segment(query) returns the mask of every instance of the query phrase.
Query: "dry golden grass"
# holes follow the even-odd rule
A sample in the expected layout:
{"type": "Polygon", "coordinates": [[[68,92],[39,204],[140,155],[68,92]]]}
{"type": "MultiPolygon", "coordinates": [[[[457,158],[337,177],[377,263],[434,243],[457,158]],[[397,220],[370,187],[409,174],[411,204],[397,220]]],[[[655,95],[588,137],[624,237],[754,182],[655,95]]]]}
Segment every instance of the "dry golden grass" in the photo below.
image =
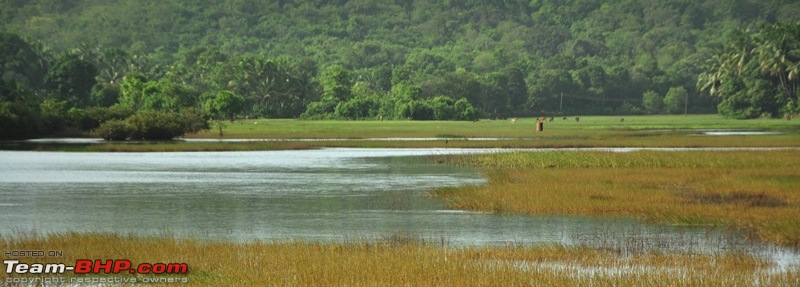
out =
{"type": "Polygon", "coordinates": [[[490,182],[483,186],[468,186],[435,190],[433,194],[447,199],[452,208],[474,210],[516,213],[606,216],[630,216],[656,222],[684,225],[706,225],[729,226],[743,229],[763,240],[787,246],[800,247],[800,151],[775,151],[771,152],[643,152],[621,153],[521,153],[467,156],[449,156],[438,159],[465,164],[496,167],[485,173],[490,182]]]}
{"type": "MultiPolygon", "coordinates": [[[[797,271],[770,273],[768,263],[740,254],[716,255],[678,254],[657,254],[651,253],[622,256],[617,252],[579,247],[571,248],[555,246],[521,247],[481,247],[459,248],[410,242],[396,239],[369,243],[250,243],[208,242],[186,239],[133,237],[118,235],[87,234],[68,234],[45,236],[24,236],[0,240],[0,250],[62,250],[70,254],[61,258],[46,258],[49,263],[69,263],[81,258],[98,259],[130,259],[133,263],[184,262],[189,265],[189,285],[172,284],[168,286],[577,286],[582,285],[605,286],[747,286],[760,282],[772,286],[793,286],[799,283],[800,275],[797,271]]],[[[42,262],[28,257],[23,262],[42,262]]]]}

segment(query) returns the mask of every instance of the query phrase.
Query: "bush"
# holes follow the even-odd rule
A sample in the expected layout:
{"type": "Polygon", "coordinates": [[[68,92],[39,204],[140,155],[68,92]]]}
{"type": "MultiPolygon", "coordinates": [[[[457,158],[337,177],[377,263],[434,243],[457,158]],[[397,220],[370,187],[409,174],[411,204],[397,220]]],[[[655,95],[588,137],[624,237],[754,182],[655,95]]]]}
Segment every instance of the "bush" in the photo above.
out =
{"type": "Polygon", "coordinates": [[[105,122],[95,129],[94,133],[106,140],[117,141],[121,141],[129,139],[135,132],[135,127],[125,120],[114,119],[105,122]]]}
{"type": "Polygon", "coordinates": [[[201,109],[197,108],[184,108],[181,113],[181,123],[184,128],[184,132],[194,133],[198,132],[202,130],[211,129],[208,121],[208,117],[201,109]]]}
{"type": "Polygon", "coordinates": [[[341,102],[335,107],[335,111],[334,113],[337,117],[347,119],[361,119],[376,118],[380,111],[381,106],[378,98],[374,97],[363,96],[353,98],[347,101],[341,102]]]}
{"type": "Polygon", "coordinates": [[[132,139],[152,140],[166,140],[178,137],[184,134],[186,130],[183,124],[184,122],[180,116],[176,112],[166,111],[153,110],[149,111],[145,111],[130,117],[126,121],[134,127],[135,131],[131,136],[132,139]]]}
{"type": "Polygon", "coordinates": [[[478,120],[479,114],[477,110],[466,98],[462,98],[454,103],[455,113],[458,115],[457,120],[467,120],[474,121],[478,120]]]}
{"type": "Polygon", "coordinates": [[[459,117],[455,111],[454,102],[451,98],[444,96],[438,96],[438,97],[431,99],[431,106],[433,110],[434,119],[439,120],[454,120],[459,117]]]}
{"type": "Polygon", "coordinates": [[[103,123],[109,120],[123,120],[133,115],[134,111],[130,108],[120,105],[114,105],[110,107],[90,107],[85,109],[84,115],[78,124],[82,130],[92,130],[98,128],[103,123]]]}
{"type": "Polygon", "coordinates": [[[648,90],[643,94],[642,103],[646,111],[651,114],[656,114],[661,113],[664,107],[663,97],[654,91],[648,90]]]}
{"type": "Polygon", "coordinates": [[[419,100],[411,100],[404,103],[396,103],[396,118],[416,120],[434,120],[434,111],[429,101],[419,100]]]}
{"type": "Polygon", "coordinates": [[[306,111],[302,114],[300,116],[301,119],[329,119],[333,118],[333,114],[338,103],[337,101],[318,101],[316,102],[312,102],[307,106],[306,111]]]}
{"type": "Polygon", "coordinates": [[[49,99],[40,102],[40,113],[43,130],[47,135],[61,130],[67,126],[68,118],[66,106],[68,102],[49,99]]]}
{"type": "Polygon", "coordinates": [[[687,90],[683,87],[674,87],[669,89],[663,100],[664,106],[667,113],[672,114],[678,114],[684,111],[686,102],[687,94],[687,90]]]}
{"type": "Polygon", "coordinates": [[[40,129],[40,117],[35,109],[21,102],[8,102],[0,101],[0,140],[6,140],[30,138],[39,135],[40,129]]]}

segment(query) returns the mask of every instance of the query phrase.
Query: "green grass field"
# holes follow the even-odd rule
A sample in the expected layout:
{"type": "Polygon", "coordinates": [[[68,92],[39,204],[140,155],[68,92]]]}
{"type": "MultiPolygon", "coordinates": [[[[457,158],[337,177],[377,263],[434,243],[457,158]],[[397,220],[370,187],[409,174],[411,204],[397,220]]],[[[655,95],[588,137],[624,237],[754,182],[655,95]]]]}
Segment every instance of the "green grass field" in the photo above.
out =
{"type": "MultiPolygon", "coordinates": [[[[545,121],[543,132],[535,132],[536,118],[523,118],[514,123],[510,120],[481,120],[476,122],[460,121],[311,121],[288,119],[274,119],[240,120],[232,123],[226,122],[227,126],[224,130],[224,138],[319,139],[340,138],[353,139],[376,138],[411,138],[464,137],[487,138],[493,137],[510,138],[528,138],[532,137],[551,138],[566,138],[610,136],[657,130],[662,133],[679,132],[673,130],[696,129],[747,129],[800,132],[800,120],[791,121],[776,119],[736,120],[723,118],[717,115],[693,115],[687,116],[594,116],[580,117],[580,122],[575,121],[574,117],[566,120],[557,117],[553,122],[545,121]]],[[[187,135],[186,138],[219,138],[217,130],[213,129],[199,133],[187,135]]]]}
{"type": "Polygon", "coordinates": [[[113,142],[98,144],[38,144],[6,145],[0,148],[9,149],[116,152],[199,151],[236,151],[302,149],[329,147],[398,148],[529,148],[594,147],[800,147],[800,120],[793,121],[774,119],[736,120],[723,118],[716,115],[693,115],[689,116],[629,116],[625,117],[613,116],[583,116],[578,123],[573,117],[566,120],[558,118],[552,122],[546,121],[542,132],[535,131],[536,118],[519,119],[515,124],[510,120],[483,120],[475,122],[451,121],[310,121],[290,119],[274,119],[240,120],[232,123],[225,122],[224,137],[220,137],[215,128],[198,133],[185,135],[185,139],[254,139],[287,140],[275,142],[185,142],[181,140],[161,142],[113,142]],[[735,136],[702,136],[703,130],[733,130],[772,131],[778,134],[735,136]],[[474,138],[500,138],[500,140],[474,140],[474,138]],[[292,141],[292,139],[315,139],[320,141],[292,141]],[[417,138],[422,140],[398,140],[401,138],[417,138]],[[389,140],[368,140],[377,138],[389,140]]]}

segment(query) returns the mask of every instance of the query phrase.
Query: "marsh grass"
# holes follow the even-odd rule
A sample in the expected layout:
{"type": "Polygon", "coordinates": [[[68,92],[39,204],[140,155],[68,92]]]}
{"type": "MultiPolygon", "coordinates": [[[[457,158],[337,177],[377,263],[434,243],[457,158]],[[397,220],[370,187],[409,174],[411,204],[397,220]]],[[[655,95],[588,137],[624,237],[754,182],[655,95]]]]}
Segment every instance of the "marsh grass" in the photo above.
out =
{"type": "Polygon", "coordinates": [[[36,259],[24,258],[23,262],[49,262],[56,263],[73,262],[78,259],[130,259],[133,263],[184,262],[189,266],[189,286],[570,286],[583,285],[606,286],[692,286],[753,285],[757,282],[772,286],[791,286],[797,284],[800,279],[797,271],[770,272],[768,263],[744,254],[709,255],[680,253],[646,253],[627,257],[611,251],[586,247],[538,246],[473,247],[457,248],[423,243],[410,239],[379,241],[356,241],[348,243],[266,242],[239,243],[206,241],[165,237],[142,237],[108,234],[71,234],[43,236],[17,236],[0,240],[0,250],[62,250],[68,253],[65,257],[36,259]]]}
{"type": "Polygon", "coordinates": [[[481,186],[466,186],[437,189],[431,193],[446,200],[451,208],[509,213],[560,215],[627,216],[649,221],[675,225],[710,225],[740,229],[760,240],[800,248],[800,179],[800,151],[724,152],[641,152],[619,153],[593,152],[539,152],[439,157],[436,161],[487,167],[488,184],[481,186]]]}

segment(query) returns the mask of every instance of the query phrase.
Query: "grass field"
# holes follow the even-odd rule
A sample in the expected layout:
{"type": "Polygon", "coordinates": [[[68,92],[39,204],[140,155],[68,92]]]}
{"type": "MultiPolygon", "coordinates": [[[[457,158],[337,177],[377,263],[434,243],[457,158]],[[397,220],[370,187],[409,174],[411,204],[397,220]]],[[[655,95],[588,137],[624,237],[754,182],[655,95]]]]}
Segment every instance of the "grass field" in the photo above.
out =
{"type": "MultiPolygon", "coordinates": [[[[717,115],[693,115],[689,116],[592,116],[580,117],[579,123],[572,117],[565,120],[558,118],[552,122],[544,122],[544,132],[535,132],[536,118],[523,118],[514,123],[509,120],[481,120],[476,122],[462,121],[309,121],[289,119],[277,119],[241,120],[231,123],[227,121],[224,131],[225,138],[323,139],[328,138],[360,139],[367,138],[427,138],[446,137],[451,138],[466,137],[489,138],[495,137],[504,138],[528,138],[532,137],[551,138],[579,138],[611,136],[636,132],[659,130],[661,134],[675,132],[688,129],[749,129],[800,132],[800,121],[791,121],[776,119],[736,120],[723,118],[717,115]]],[[[186,138],[219,138],[216,128],[199,133],[187,135],[186,138]]]]}
{"type": "MultiPolygon", "coordinates": [[[[741,254],[714,255],[645,253],[623,256],[612,250],[551,246],[521,247],[517,246],[470,248],[454,248],[389,237],[385,241],[336,244],[291,242],[285,243],[240,243],[181,240],[165,237],[154,238],[96,234],[64,234],[45,237],[31,236],[0,240],[0,250],[62,250],[68,252],[67,256],[42,259],[24,259],[23,262],[55,263],[74,262],[80,258],[103,259],[130,259],[133,264],[146,263],[187,263],[189,275],[132,275],[125,272],[114,276],[141,281],[153,278],[188,279],[189,283],[162,283],[142,286],[750,286],[758,284],[773,286],[796,286],[800,279],[800,271],[771,272],[769,263],[741,254]]],[[[30,275],[7,275],[3,280],[42,277],[30,275]]],[[[83,275],[69,275],[71,279],[83,275]]]]}
{"type": "MultiPolygon", "coordinates": [[[[264,139],[289,141],[249,142],[188,142],[180,141],[156,142],[84,144],[40,144],[4,145],[2,149],[25,149],[38,150],[143,152],[166,151],[232,151],[306,149],[327,147],[400,148],[548,148],[573,147],[800,147],[800,122],[774,119],[736,120],[722,118],[716,115],[694,115],[688,116],[637,116],[625,117],[623,122],[621,117],[599,116],[581,117],[581,121],[556,119],[553,123],[545,122],[543,132],[535,132],[535,119],[521,119],[514,124],[509,120],[483,120],[476,122],[442,121],[329,121],[277,120],[242,120],[227,124],[224,139],[264,139]],[[705,136],[700,130],[753,130],[778,132],[774,134],[750,136],[705,136]],[[316,139],[319,141],[292,141],[292,139],[316,139]],[[499,140],[475,140],[475,138],[499,138],[499,140]],[[392,140],[390,139],[414,138],[426,140],[392,140]]],[[[221,139],[214,128],[200,133],[186,135],[186,139],[221,139]]]]}

